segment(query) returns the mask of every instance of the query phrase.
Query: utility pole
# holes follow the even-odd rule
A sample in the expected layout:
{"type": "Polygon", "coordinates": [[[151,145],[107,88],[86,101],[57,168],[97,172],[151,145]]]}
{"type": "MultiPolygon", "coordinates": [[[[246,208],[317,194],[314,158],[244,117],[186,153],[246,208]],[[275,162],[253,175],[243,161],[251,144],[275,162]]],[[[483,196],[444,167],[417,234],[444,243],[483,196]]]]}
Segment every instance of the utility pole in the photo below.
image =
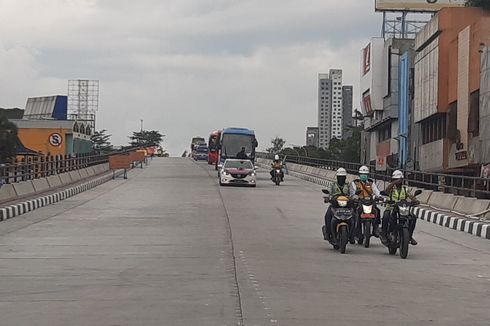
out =
{"type": "Polygon", "coordinates": [[[143,119],[140,119],[141,125],[141,133],[143,130],[143,119]]]}

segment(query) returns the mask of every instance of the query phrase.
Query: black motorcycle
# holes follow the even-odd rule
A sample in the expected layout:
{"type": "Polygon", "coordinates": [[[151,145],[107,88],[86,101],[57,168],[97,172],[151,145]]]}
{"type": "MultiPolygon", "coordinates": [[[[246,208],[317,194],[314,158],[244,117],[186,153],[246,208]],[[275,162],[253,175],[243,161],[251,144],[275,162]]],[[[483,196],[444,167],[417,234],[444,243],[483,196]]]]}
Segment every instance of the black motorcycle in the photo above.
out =
{"type": "MultiPolygon", "coordinates": [[[[351,227],[351,222],[354,213],[352,208],[351,201],[348,197],[344,196],[337,196],[332,198],[329,196],[324,197],[324,202],[332,204],[333,221],[334,218],[337,222],[336,229],[334,236],[336,241],[335,242],[330,239],[328,240],[336,250],[340,250],[340,253],[344,254],[346,251],[346,246],[352,232],[351,227]]],[[[323,188],[322,192],[327,195],[331,193],[327,190],[323,188]]],[[[331,227],[330,225],[325,227],[331,227]]]]}
{"type": "MultiPolygon", "coordinates": [[[[395,255],[399,247],[400,250],[400,257],[403,259],[407,259],[410,239],[409,224],[410,220],[416,218],[412,213],[412,207],[416,206],[416,203],[406,200],[402,200],[395,202],[388,199],[387,203],[393,206],[391,219],[389,225],[386,245],[388,248],[390,255],[395,255]]],[[[420,195],[423,191],[417,190],[414,195],[416,196],[420,195]]],[[[382,192],[383,196],[387,196],[387,193],[382,192]]]]}

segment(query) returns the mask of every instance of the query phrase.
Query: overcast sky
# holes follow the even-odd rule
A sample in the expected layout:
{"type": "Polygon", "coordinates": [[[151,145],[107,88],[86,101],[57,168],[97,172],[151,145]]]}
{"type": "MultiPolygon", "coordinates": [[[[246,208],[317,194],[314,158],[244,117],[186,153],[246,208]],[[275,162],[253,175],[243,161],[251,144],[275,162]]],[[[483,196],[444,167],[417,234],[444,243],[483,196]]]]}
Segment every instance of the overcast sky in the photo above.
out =
{"type": "Polygon", "coordinates": [[[25,107],[27,97],[60,94],[66,94],[68,79],[100,79],[100,106],[97,118],[97,129],[108,129],[114,144],[125,144],[131,131],[138,130],[142,118],[146,129],[156,129],[167,135],[164,145],[174,155],[179,155],[188,147],[192,137],[198,135],[207,136],[211,130],[232,126],[255,129],[261,148],[268,147],[271,137],[280,136],[292,144],[304,145],[306,127],[316,125],[317,74],[336,67],[344,70],[344,83],[355,86],[354,106],[358,107],[359,61],[360,49],[368,43],[371,36],[380,36],[382,16],[374,12],[374,0],[80,0],[0,0],[0,107],[25,107]]]}

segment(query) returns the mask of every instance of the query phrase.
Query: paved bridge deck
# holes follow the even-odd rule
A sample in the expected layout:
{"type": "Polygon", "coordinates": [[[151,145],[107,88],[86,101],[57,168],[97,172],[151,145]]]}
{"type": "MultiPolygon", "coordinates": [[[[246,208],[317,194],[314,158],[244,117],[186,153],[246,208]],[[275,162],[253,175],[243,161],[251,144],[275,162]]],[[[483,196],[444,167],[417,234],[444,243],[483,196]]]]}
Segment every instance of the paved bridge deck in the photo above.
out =
{"type": "Polygon", "coordinates": [[[420,221],[415,235],[420,245],[412,247],[407,261],[388,255],[377,239],[371,249],[350,245],[347,256],[334,252],[321,238],[320,227],[324,210],[319,186],[289,177],[283,185],[276,187],[268,180],[266,171],[259,174],[258,188],[220,188],[217,184],[216,172],[206,164],[197,164],[187,159],[154,159],[146,170],[133,170],[128,180],[118,179],[54,205],[0,223],[0,316],[2,325],[236,325],[242,322],[247,325],[487,325],[490,318],[490,243],[486,240],[420,221]]]}

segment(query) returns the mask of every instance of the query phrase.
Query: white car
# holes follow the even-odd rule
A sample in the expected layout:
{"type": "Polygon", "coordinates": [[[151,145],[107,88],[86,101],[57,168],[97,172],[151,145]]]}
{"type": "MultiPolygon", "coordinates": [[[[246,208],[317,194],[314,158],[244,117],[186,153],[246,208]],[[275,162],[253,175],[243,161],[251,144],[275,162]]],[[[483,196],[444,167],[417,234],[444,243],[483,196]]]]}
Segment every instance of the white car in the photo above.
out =
{"type": "Polygon", "coordinates": [[[227,159],[224,163],[219,170],[219,182],[221,186],[226,185],[240,185],[256,187],[256,170],[253,164],[250,160],[234,159],[227,159]]]}

